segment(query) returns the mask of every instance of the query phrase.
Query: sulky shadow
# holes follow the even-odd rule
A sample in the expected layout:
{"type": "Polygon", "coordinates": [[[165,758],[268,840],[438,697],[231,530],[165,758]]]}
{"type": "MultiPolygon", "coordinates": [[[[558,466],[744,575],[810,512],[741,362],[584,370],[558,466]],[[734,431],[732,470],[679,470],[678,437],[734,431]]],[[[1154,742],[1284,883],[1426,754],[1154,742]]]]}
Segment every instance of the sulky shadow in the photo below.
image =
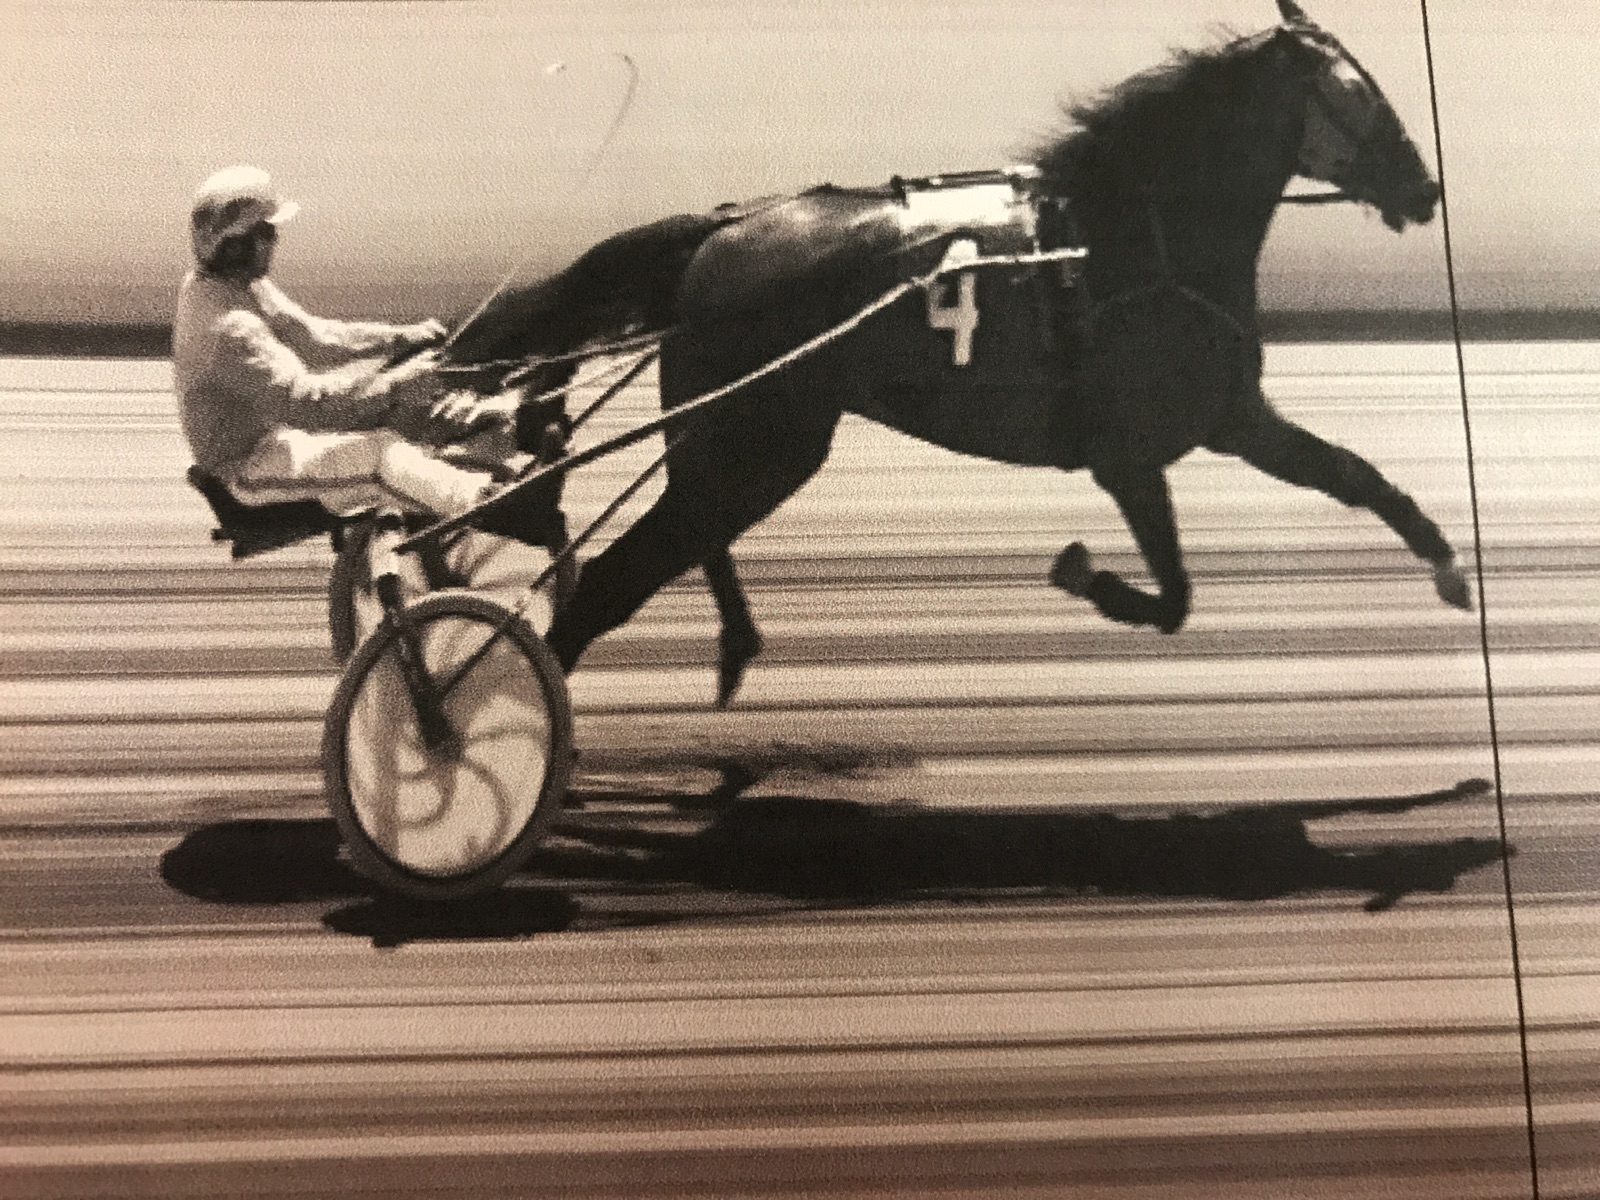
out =
{"type": "Polygon", "coordinates": [[[335,931],[368,938],[378,947],[392,947],[416,940],[512,939],[568,929],[577,910],[571,898],[559,888],[514,887],[483,897],[447,904],[432,904],[380,894],[348,865],[341,853],[339,832],[331,819],[250,819],[223,822],[195,830],[162,856],[159,873],[170,888],[196,899],[222,904],[278,906],[351,901],[325,914],[322,924],[335,931]]]}

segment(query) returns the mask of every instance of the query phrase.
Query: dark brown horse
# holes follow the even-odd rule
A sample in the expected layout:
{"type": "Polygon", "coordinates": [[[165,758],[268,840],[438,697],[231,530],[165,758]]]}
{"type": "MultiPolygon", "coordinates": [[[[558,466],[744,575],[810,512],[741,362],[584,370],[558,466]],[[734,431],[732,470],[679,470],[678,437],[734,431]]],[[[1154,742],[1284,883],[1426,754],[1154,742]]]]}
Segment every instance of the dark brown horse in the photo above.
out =
{"type": "Polygon", "coordinates": [[[1115,621],[1176,632],[1186,620],[1191,597],[1163,469],[1198,446],[1238,457],[1272,476],[1376,513],[1431,570],[1440,597],[1470,609],[1470,589],[1437,525],[1370,463],[1282,418],[1262,394],[1256,262],[1275,211],[1293,175],[1324,180],[1398,230],[1431,220],[1440,191],[1375,80],[1291,0],[1279,0],[1283,24],[1202,52],[1186,53],[1072,110],[1073,129],[1039,149],[1025,214],[995,187],[970,189],[961,205],[896,189],[821,189],[631,230],[597,247],[561,276],[501,298],[453,347],[460,360],[569,350],[595,334],[665,327],[659,383],[665,409],[738,378],[844,320],[889,286],[927,272],[954,251],[990,255],[1017,250],[1020,235],[1044,250],[1082,238],[1087,265],[1070,287],[1055,266],[973,271],[897,303],[838,341],[686,419],[660,497],[639,521],[582,569],[575,596],[551,626],[547,640],[569,670],[595,638],[620,625],[663,585],[693,565],[703,566],[723,620],[720,700],[726,703],[761,644],[728,549],[822,467],[842,411],[858,413],[955,450],[1007,462],[1088,470],[1122,512],[1157,585],[1153,593],[1095,566],[1079,541],[1059,554],[1050,581],[1115,621]]]}

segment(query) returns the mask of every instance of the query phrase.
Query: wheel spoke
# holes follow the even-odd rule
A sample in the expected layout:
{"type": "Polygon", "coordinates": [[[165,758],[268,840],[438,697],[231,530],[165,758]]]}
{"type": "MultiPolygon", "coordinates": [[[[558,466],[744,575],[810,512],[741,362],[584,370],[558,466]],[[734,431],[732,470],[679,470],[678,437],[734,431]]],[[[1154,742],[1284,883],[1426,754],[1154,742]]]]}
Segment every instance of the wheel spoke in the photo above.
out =
{"type": "Polygon", "coordinates": [[[442,683],[436,685],[436,691],[443,698],[448,698],[463,680],[487,655],[501,640],[513,624],[520,619],[520,611],[508,610],[505,620],[494,628],[481,645],[470,654],[442,683]]]}

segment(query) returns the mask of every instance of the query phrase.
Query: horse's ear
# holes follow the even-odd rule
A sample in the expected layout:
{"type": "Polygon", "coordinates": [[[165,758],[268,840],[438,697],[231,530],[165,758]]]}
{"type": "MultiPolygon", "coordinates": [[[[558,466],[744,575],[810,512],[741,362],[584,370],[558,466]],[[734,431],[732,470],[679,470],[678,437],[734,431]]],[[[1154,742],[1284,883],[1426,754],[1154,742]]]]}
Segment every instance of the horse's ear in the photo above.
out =
{"type": "Polygon", "coordinates": [[[1300,6],[1293,0],[1277,0],[1277,5],[1283,20],[1287,24],[1314,27],[1314,23],[1300,6]]]}
{"type": "Polygon", "coordinates": [[[1326,55],[1310,40],[1307,27],[1285,24],[1278,27],[1274,32],[1273,43],[1279,47],[1292,70],[1299,74],[1310,75],[1326,66],[1326,55]]]}

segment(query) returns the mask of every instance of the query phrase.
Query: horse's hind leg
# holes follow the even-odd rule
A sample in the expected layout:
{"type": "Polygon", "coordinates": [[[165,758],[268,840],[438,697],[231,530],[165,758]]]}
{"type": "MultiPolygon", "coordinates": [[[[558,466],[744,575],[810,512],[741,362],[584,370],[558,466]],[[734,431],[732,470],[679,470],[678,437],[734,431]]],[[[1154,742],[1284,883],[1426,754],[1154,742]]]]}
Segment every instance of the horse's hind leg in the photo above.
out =
{"type": "Polygon", "coordinates": [[[659,588],[694,565],[704,566],[724,624],[720,645],[718,704],[723,707],[732,699],[748,663],[762,647],[726,546],[780,504],[795,488],[776,494],[771,487],[756,497],[701,492],[670,481],[657,503],[603,552],[583,564],[572,599],[558,611],[546,638],[564,669],[571,671],[593,640],[626,622],[659,588]]]}
{"type": "MultiPolygon", "coordinates": [[[[546,638],[564,667],[570,671],[593,640],[623,623],[662,586],[693,565],[708,565],[713,588],[732,582],[727,591],[714,591],[724,618],[734,613],[733,646],[745,655],[718,689],[723,702],[730,698],[744,666],[760,644],[726,550],[739,536],[778,507],[813,475],[825,460],[841,410],[829,402],[797,399],[786,386],[741,393],[736,406],[706,412],[691,425],[669,460],[667,485],[653,506],[602,553],[584,564],[572,600],[558,613],[546,638]],[[736,620],[742,610],[744,629],[736,620]]],[[[738,659],[727,657],[728,639],[724,640],[725,670],[738,659]]]]}
{"type": "Polygon", "coordinates": [[[653,506],[605,550],[582,565],[571,600],[558,610],[545,637],[565,671],[571,671],[592,641],[627,621],[657,590],[705,557],[707,547],[703,531],[670,485],[653,506]]]}
{"type": "Polygon", "coordinates": [[[1209,449],[1240,458],[1275,478],[1303,487],[1316,489],[1348,506],[1369,509],[1399,535],[1411,552],[1433,568],[1436,592],[1447,604],[1470,611],[1473,604],[1471,589],[1451,547],[1434,521],[1425,515],[1412,498],[1389,482],[1377,469],[1354,452],[1332,444],[1289,421],[1264,402],[1206,443],[1209,449]]]}
{"type": "Polygon", "coordinates": [[[1051,583],[1074,595],[1088,599],[1102,615],[1123,624],[1152,625],[1169,634],[1181,627],[1189,611],[1190,583],[1183,564],[1167,483],[1160,468],[1095,468],[1095,481],[1112,496],[1119,507],[1159,588],[1153,596],[1109,571],[1093,569],[1088,551],[1079,541],[1062,551],[1051,573],[1051,583]]]}
{"type": "Polygon", "coordinates": [[[720,617],[718,689],[717,707],[726,708],[737,691],[749,662],[762,652],[764,643],[751,614],[746,596],[729,550],[722,547],[709,553],[701,564],[720,617]]]}

